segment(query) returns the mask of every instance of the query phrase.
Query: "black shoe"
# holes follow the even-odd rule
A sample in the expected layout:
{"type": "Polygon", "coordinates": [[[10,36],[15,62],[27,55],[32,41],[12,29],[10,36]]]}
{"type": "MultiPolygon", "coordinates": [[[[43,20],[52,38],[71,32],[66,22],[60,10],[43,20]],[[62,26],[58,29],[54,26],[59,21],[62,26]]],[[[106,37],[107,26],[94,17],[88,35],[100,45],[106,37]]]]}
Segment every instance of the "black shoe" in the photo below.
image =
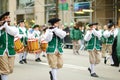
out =
{"type": "Polygon", "coordinates": [[[120,73],[120,70],[119,71],[120,73]]]}
{"type": "Polygon", "coordinates": [[[104,59],[104,64],[108,63],[107,62],[106,56],[104,59]]]}
{"type": "Polygon", "coordinates": [[[53,80],[53,77],[51,71],[49,71],[50,77],[51,80],[53,80]]]}
{"type": "Polygon", "coordinates": [[[42,57],[47,57],[44,55],[42,55],[42,57]]]}
{"type": "Polygon", "coordinates": [[[119,67],[119,65],[111,64],[111,66],[119,67]]]}
{"type": "Polygon", "coordinates": [[[99,77],[96,73],[92,73],[91,76],[92,77],[99,77]]]}
{"type": "Polygon", "coordinates": [[[22,61],[27,64],[27,63],[26,59],[23,59],[22,61]]]}
{"type": "Polygon", "coordinates": [[[42,59],[38,58],[34,60],[37,62],[41,62],[41,60],[42,59]]]}
{"type": "Polygon", "coordinates": [[[90,73],[91,75],[91,69],[89,67],[88,70],[90,73]]]}
{"type": "Polygon", "coordinates": [[[111,66],[114,66],[114,64],[111,64],[111,66]]]}
{"type": "Polygon", "coordinates": [[[18,62],[21,64],[24,64],[22,60],[18,62]]]}

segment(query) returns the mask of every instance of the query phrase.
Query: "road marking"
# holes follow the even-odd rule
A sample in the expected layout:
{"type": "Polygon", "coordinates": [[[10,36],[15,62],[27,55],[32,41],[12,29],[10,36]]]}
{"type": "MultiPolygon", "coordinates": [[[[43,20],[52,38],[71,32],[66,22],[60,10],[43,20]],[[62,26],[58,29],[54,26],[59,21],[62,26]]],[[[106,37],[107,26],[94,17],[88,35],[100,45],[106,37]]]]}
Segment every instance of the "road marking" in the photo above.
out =
{"type": "MultiPolygon", "coordinates": [[[[79,66],[70,64],[64,64],[63,67],[66,68],[76,69],[83,70],[87,70],[88,67],[79,66]]],[[[48,63],[39,62],[39,64],[46,65],[48,65],[48,63]]]]}

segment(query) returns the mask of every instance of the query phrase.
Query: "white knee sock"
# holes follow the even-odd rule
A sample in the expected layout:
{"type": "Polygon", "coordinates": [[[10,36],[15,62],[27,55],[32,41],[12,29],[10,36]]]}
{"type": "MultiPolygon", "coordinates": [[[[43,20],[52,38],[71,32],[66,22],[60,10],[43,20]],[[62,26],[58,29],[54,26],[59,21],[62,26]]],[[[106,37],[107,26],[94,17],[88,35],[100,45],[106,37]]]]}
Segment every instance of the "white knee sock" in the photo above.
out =
{"type": "Polygon", "coordinates": [[[27,55],[27,52],[24,52],[23,57],[23,59],[26,59],[27,55]]]}
{"type": "Polygon", "coordinates": [[[95,67],[95,64],[90,64],[91,74],[96,72],[95,71],[95,69],[94,71],[95,67]]]}
{"type": "Polygon", "coordinates": [[[35,59],[39,58],[40,54],[38,52],[35,56],[35,59]]]}
{"type": "Polygon", "coordinates": [[[23,53],[19,53],[19,61],[21,61],[23,57],[23,53]]]}
{"type": "Polygon", "coordinates": [[[57,69],[52,69],[51,72],[52,72],[53,80],[57,80],[57,69]]]}
{"type": "Polygon", "coordinates": [[[1,75],[1,79],[4,80],[8,80],[8,75],[1,75]]]}
{"type": "Polygon", "coordinates": [[[114,64],[112,57],[112,55],[110,55],[110,63],[113,64],[114,64]]]}

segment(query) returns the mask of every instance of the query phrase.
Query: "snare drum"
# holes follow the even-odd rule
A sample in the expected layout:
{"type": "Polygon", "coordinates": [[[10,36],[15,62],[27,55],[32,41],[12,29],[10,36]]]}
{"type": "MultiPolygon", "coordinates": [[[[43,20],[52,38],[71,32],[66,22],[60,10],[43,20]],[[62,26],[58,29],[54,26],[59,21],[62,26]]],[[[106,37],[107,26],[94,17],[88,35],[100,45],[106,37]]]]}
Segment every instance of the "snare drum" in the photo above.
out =
{"type": "Polygon", "coordinates": [[[46,41],[41,41],[41,47],[42,51],[44,51],[45,52],[48,46],[48,42],[46,41]]]}
{"type": "Polygon", "coordinates": [[[24,46],[20,39],[19,38],[15,38],[14,41],[14,45],[15,47],[14,48],[17,53],[20,53],[24,51],[24,46]]]}
{"type": "Polygon", "coordinates": [[[30,53],[36,53],[40,52],[40,48],[39,43],[37,39],[31,39],[27,41],[28,51],[30,53]]]}

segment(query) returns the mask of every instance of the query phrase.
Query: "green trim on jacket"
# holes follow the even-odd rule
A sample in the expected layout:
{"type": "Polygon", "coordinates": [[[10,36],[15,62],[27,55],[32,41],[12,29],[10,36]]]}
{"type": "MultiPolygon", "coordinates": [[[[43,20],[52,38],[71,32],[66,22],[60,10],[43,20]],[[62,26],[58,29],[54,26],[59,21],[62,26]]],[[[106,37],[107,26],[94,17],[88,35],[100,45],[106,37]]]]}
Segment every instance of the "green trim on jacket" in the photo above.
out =
{"type": "Polygon", "coordinates": [[[114,36],[112,34],[111,36],[107,38],[107,42],[105,43],[109,44],[113,44],[114,38],[114,36]]]}
{"type": "MultiPolygon", "coordinates": [[[[27,46],[27,42],[28,38],[26,37],[22,37],[21,40],[22,43],[23,41],[24,46],[27,46]]],[[[19,34],[24,34],[24,33],[19,27],[19,34]]],[[[27,36],[27,28],[25,32],[26,34],[27,36]]]]}
{"type": "Polygon", "coordinates": [[[99,37],[97,37],[92,34],[92,38],[87,42],[87,50],[92,50],[97,49],[95,50],[100,50],[101,45],[100,44],[100,40],[97,38],[99,37]]]}
{"type": "Polygon", "coordinates": [[[16,51],[15,53],[14,46],[14,36],[12,36],[8,34],[4,31],[0,31],[0,35],[1,33],[0,38],[0,56],[4,56],[3,55],[5,51],[6,48],[8,51],[8,56],[12,56],[15,55],[16,51]]]}
{"type": "Polygon", "coordinates": [[[53,55],[56,49],[57,49],[60,54],[64,53],[63,52],[62,47],[62,39],[61,39],[58,37],[54,35],[52,39],[48,44],[48,49],[47,47],[46,53],[49,54],[53,53],[53,55]]]}

